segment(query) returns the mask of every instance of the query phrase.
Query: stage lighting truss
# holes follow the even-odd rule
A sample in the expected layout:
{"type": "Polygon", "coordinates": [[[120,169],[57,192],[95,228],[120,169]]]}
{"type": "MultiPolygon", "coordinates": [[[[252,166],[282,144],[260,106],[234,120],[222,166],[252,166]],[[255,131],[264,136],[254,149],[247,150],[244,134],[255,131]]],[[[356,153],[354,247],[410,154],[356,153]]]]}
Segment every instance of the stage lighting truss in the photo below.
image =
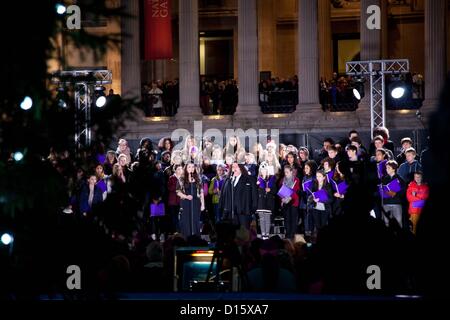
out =
{"type": "Polygon", "coordinates": [[[59,87],[72,85],[75,91],[75,133],[74,137],[76,150],[79,151],[84,147],[89,147],[91,144],[92,135],[91,134],[91,114],[92,98],[96,88],[105,84],[112,84],[112,72],[105,69],[86,68],[86,69],[58,71],[52,74],[51,82],[58,85],[59,87]]]}
{"type": "Polygon", "coordinates": [[[359,61],[354,61],[346,62],[346,74],[351,76],[368,77],[370,82],[370,100],[371,122],[371,134],[373,139],[373,129],[379,126],[386,126],[385,115],[385,74],[402,74],[409,73],[409,59],[396,59],[394,60],[381,60],[359,61]]]}

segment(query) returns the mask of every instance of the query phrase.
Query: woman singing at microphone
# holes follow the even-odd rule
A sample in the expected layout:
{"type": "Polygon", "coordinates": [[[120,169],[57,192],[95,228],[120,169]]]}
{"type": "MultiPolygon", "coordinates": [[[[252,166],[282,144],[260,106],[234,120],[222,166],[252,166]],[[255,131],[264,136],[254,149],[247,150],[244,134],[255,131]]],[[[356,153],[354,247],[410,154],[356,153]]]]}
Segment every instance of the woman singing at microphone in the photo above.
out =
{"type": "Polygon", "coordinates": [[[177,187],[177,194],[180,198],[182,211],[180,222],[180,229],[183,236],[188,237],[192,235],[200,235],[200,221],[201,211],[203,211],[205,207],[203,190],[200,179],[193,163],[188,163],[185,167],[184,173],[177,187]]]}

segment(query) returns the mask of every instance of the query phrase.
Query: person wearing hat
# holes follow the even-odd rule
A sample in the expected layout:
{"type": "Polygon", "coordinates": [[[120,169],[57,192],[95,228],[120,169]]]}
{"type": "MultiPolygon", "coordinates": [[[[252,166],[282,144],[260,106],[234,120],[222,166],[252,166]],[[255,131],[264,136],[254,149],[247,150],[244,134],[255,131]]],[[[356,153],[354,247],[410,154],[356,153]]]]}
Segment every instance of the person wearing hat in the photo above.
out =
{"type": "Polygon", "coordinates": [[[270,175],[268,171],[266,162],[263,162],[260,164],[258,177],[256,184],[257,184],[258,199],[257,210],[256,212],[259,217],[259,221],[260,225],[261,235],[263,239],[268,239],[270,234],[271,222],[271,217],[274,210],[275,205],[276,185],[276,178],[274,175],[270,175]]]}
{"type": "Polygon", "coordinates": [[[130,148],[128,144],[128,141],[122,138],[118,140],[118,146],[116,150],[116,157],[118,158],[121,154],[125,154],[127,158],[127,163],[130,163],[134,161],[134,160],[131,149],[130,148]]]}
{"type": "MultiPolygon", "coordinates": [[[[406,160],[406,150],[407,150],[413,146],[413,142],[411,138],[407,137],[401,139],[402,150],[400,154],[396,156],[396,162],[397,162],[399,166],[405,162],[406,160]]],[[[419,160],[419,158],[416,154],[415,160],[419,160]]]]}

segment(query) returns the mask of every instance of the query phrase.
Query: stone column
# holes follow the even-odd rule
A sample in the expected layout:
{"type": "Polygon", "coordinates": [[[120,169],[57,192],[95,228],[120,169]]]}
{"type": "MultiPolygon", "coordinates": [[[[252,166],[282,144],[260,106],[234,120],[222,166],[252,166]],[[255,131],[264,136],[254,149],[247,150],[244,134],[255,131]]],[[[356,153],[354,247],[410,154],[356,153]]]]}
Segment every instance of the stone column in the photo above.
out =
{"type": "Polygon", "coordinates": [[[319,70],[319,76],[329,80],[331,79],[333,71],[333,56],[331,24],[331,2],[328,0],[318,0],[318,25],[319,33],[318,31],[319,47],[319,70]]]}
{"type": "Polygon", "coordinates": [[[257,117],[260,112],[258,93],[258,48],[257,25],[257,11],[256,0],[238,0],[238,75],[239,97],[236,115],[244,117],[257,117]]]}
{"type": "Polygon", "coordinates": [[[277,12],[274,10],[277,3],[276,0],[262,0],[258,2],[258,53],[259,71],[271,71],[272,75],[277,75],[276,64],[276,19],[277,12]]]}
{"type": "MultiPolygon", "coordinates": [[[[377,29],[369,29],[367,26],[367,20],[371,14],[367,14],[367,8],[372,5],[377,5],[381,10],[381,0],[361,0],[360,7],[360,52],[361,60],[375,60],[381,58],[381,30],[377,29]]],[[[380,27],[383,28],[383,26],[380,27]]]]}
{"type": "Polygon", "coordinates": [[[380,57],[383,59],[388,59],[389,57],[389,47],[388,49],[389,43],[388,20],[389,16],[388,15],[388,8],[389,4],[388,1],[381,1],[381,52],[380,57]]]}
{"type": "Polygon", "coordinates": [[[299,0],[298,11],[298,66],[299,88],[299,105],[297,108],[297,113],[305,110],[305,106],[310,106],[319,108],[319,63],[318,40],[318,0],[299,0]]]}
{"type": "Polygon", "coordinates": [[[198,0],[179,0],[179,70],[180,92],[180,105],[176,117],[179,118],[200,118],[202,115],[199,100],[199,49],[198,26],[198,0]]]}
{"type": "Polygon", "coordinates": [[[427,109],[433,109],[437,106],[440,94],[445,84],[446,66],[446,15],[447,11],[446,4],[446,0],[425,0],[425,74],[424,78],[425,84],[425,96],[424,107],[427,109]]]}
{"type": "Polygon", "coordinates": [[[140,59],[139,15],[139,2],[134,0],[123,0],[121,5],[125,6],[126,13],[132,17],[122,18],[121,21],[122,41],[121,50],[121,89],[122,97],[131,99],[136,98],[139,100],[141,99],[141,82],[140,59]]]}
{"type": "MultiPolygon", "coordinates": [[[[367,26],[367,21],[370,16],[373,15],[372,10],[369,15],[367,12],[368,6],[375,5],[380,8],[380,14],[383,15],[383,8],[386,6],[382,6],[381,2],[385,0],[361,0],[360,5],[360,61],[373,60],[378,60],[382,58],[382,34],[381,30],[384,28],[382,15],[380,18],[381,29],[369,29],[367,26]]],[[[365,95],[359,105],[358,113],[363,113],[365,117],[371,115],[366,113],[370,106],[370,82],[368,77],[364,87],[365,95]]]]}

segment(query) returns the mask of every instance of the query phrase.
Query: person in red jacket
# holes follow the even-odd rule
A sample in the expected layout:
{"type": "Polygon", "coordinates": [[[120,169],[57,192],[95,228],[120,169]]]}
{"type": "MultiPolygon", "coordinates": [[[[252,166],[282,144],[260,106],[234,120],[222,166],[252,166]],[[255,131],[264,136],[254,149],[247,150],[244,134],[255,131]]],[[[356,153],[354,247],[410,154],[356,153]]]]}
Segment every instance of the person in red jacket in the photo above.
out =
{"type": "Polygon", "coordinates": [[[293,191],[291,195],[286,197],[283,197],[280,195],[283,214],[284,214],[284,222],[286,230],[285,237],[289,239],[294,237],[297,228],[298,220],[298,216],[300,181],[297,177],[294,176],[294,167],[287,165],[284,168],[284,177],[281,183],[281,186],[285,185],[284,186],[293,191]]]}
{"type": "Polygon", "coordinates": [[[180,199],[177,195],[176,190],[179,183],[180,179],[183,174],[183,166],[178,164],[174,165],[174,171],[175,171],[173,175],[169,177],[168,184],[168,210],[170,222],[170,233],[174,233],[179,231],[179,219],[180,203],[180,199]]]}
{"type": "Polygon", "coordinates": [[[414,179],[409,185],[407,189],[407,197],[409,204],[409,209],[408,211],[410,216],[410,220],[412,224],[413,230],[412,229],[413,234],[416,234],[416,226],[421,212],[424,206],[424,204],[428,197],[429,193],[429,188],[427,184],[422,182],[422,176],[423,178],[422,172],[414,172],[414,179]]]}

